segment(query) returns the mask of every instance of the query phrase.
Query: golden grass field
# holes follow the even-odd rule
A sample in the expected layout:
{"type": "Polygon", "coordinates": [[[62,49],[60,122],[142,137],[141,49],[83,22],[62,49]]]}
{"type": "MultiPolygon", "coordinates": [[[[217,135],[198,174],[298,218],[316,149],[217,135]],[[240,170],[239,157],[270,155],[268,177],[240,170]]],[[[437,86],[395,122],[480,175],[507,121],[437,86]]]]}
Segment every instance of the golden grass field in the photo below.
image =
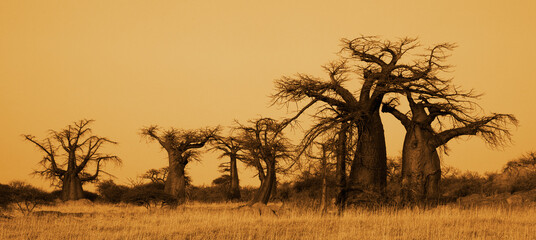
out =
{"type": "Polygon", "coordinates": [[[211,204],[189,203],[174,209],[146,209],[142,207],[127,205],[116,205],[72,203],[41,207],[35,211],[59,211],[65,213],[85,213],[81,215],[70,215],[62,216],[50,215],[38,216],[30,214],[26,216],[16,211],[7,213],[12,219],[0,218],[0,239],[223,239],[536,239],[536,208],[532,206],[508,207],[478,207],[463,209],[454,205],[444,206],[426,210],[420,209],[400,209],[386,208],[374,211],[368,210],[349,209],[342,217],[332,213],[323,216],[315,211],[283,206],[277,216],[269,215],[260,215],[251,209],[235,209],[239,204],[211,204]]]}

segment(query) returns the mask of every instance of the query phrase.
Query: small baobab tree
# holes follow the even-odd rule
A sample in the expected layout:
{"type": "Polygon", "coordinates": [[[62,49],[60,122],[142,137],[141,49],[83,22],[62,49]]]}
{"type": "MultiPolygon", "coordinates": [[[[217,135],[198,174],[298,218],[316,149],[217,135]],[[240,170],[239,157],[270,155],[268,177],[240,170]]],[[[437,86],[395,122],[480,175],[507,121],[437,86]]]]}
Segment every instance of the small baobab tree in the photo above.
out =
{"type": "Polygon", "coordinates": [[[241,158],[240,153],[242,146],[237,138],[232,136],[216,136],[214,141],[212,150],[222,152],[219,158],[229,157],[229,162],[219,165],[223,168],[223,172],[229,172],[230,182],[227,196],[229,200],[239,200],[241,196],[240,191],[237,161],[241,158]]]}
{"type": "Polygon", "coordinates": [[[164,191],[169,194],[178,198],[179,202],[184,202],[186,197],[186,189],[185,168],[188,163],[193,160],[199,154],[194,150],[201,148],[216,135],[220,128],[211,128],[192,130],[182,130],[173,128],[164,131],[155,126],[141,128],[141,135],[148,138],[150,140],[155,140],[160,144],[162,148],[166,150],[168,154],[168,173],[166,177],[164,191]]]}
{"type": "Polygon", "coordinates": [[[49,130],[49,136],[40,142],[34,135],[23,135],[26,140],[32,143],[45,154],[41,162],[42,169],[35,172],[36,173],[50,179],[61,187],[61,193],[60,198],[65,201],[70,200],[77,200],[84,197],[82,185],[87,182],[96,181],[101,173],[105,173],[101,168],[107,162],[112,162],[120,164],[121,160],[115,155],[104,154],[100,153],[101,148],[106,144],[118,144],[106,138],[92,135],[92,130],[89,126],[94,120],[80,120],[59,131],[49,130]],[[89,172],[89,166],[95,166],[94,174],[89,172]],[[61,163],[59,159],[64,159],[61,163]]]}
{"type": "Polygon", "coordinates": [[[267,204],[275,188],[276,182],[276,167],[283,160],[291,158],[291,144],[283,135],[282,131],[287,126],[290,121],[283,121],[282,123],[270,118],[260,118],[250,122],[249,126],[241,125],[238,128],[241,133],[239,138],[245,152],[244,157],[246,164],[250,164],[258,170],[259,177],[261,184],[250,203],[250,205],[257,203],[267,204]]]}

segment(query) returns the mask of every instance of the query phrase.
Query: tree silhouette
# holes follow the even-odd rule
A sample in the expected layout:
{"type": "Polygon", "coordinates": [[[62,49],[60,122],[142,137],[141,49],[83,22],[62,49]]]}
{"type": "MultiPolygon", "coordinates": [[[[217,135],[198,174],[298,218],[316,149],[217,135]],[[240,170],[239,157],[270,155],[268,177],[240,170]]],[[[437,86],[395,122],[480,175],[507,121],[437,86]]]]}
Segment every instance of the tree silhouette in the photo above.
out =
{"type": "Polygon", "coordinates": [[[229,157],[229,162],[220,164],[220,167],[222,167],[224,172],[229,172],[230,182],[229,186],[228,199],[231,200],[239,200],[241,196],[240,193],[239,181],[237,164],[237,160],[241,158],[239,153],[243,148],[240,142],[236,137],[230,136],[225,137],[223,136],[216,136],[212,150],[215,150],[223,152],[219,157],[220,158],[229,157]]]}
{"type": "Polygon", "coordinates": [[[169,164],[167,178],[166,178],[164,191],[169,194],[179,199],[179,202],[184,202],[186,197],[186,190],[185,167],[190,161],[195,160],[198,154],[195,149],[201,148],[216,135],[220,128],[211,128],[192,130],[183,130],[172,128],[165,131],[160,130],[157,126],[149,126],[151,127],[142,128],[141,135],[146,137],[151,140],[155,140],[167,151],[169,164]]]}
{"type": "MultiPolygon", "coordinates": [[[[344,138],[351,132],[355,133],[356,143],[349,176],[345,187],[341,189],[341,202],[345,202],[346,195],[352,202],[375,203],[382,199],[386,183],[386,152],[384,130],[380,115],[381,104],[386,94],[393,93],[399,93],[406,84],[422,80],[435,79],[436,69],[440,67],[437,63],[437,53],[442,49],[449,48],[449,45],[439,44],[421,54],[420,60],[408,61],[410,57],[404,61],[403,57],[418,49],[419,45],[416,39],[405,38],[394,41],[380,39],[376,37],[360,37],[351,40],[343,39],[343,44],[341,60],[330,63],[324,66],[329,78],[325,80],[306,74],[299,74],[294,77],[283,77],[275,82],[276,92],[273,96],[274,102],[285,104],[292,103],[299,103],[304,100],[317,101],[320,105],[319,109],[315,114],[316,122],[306,135],[305,144],[311,144],[322,132],[339,127],[341,140],[351,140],[344,138]],[[353,79],[360,87],[355,93],[348,86],[353,79]]],[[[339,151],[351,151],[343,148],[344,144],[340,143],[339,151]]],[[[339,154],[340,158],[348,154],[339,154]]]]}
{"type": "Polygon", "coordinates": [[[419,85],[409,84],[405,94],[411,110],[406,115],[395,108],[393,100],[383,105],[382,111],[390,113],[400,121],[406,130],[406,135],[404,140],[402,156],[402,186],[404,201],[411,203],[419,203],[425,201],[433,201],[438,199],[440,194],[439,184],[441,177],[441,167],[437,148],[444,146],[452,139],[464,135],[475,135],[479,136],[492,146],[502,145],[506,140],[510,139],[510,132],[508,128],[510,124],[517,125],[517,119],[511,114],[492,114],[488,116],[480,117],[471,116],[471,109],[474,104],[471,100],[477,97],[471,91],[467,92],[458,91],[451,85],[444,85],[449,81],[441,82],[434,80],[419,85]],[[420,94],[417,101],[410,92],[416,92],[420,94]]]}
{"type": "Polygon", "coordinates": [[[61,199],[65,201],[68,200],[75,200],[83,198],[83,192],[82,185],[86,182],[96,181],[101,173],[105,173],[100,168],[107,162],[121,163],[120,159],[114,155],[103,154],[99,152],[100,148],[106,144],[117,144],[115,142],[103,137],[91,135],[92,129],[88,127],[94,120],[80,120],[59,131],[50,130],[49,136],[41,141],[36,140],[36,137],[32,135],[23,135],[26,140],[32,143],[45,153],[44,157],[41,161],[42,169],[34,172],[54,181],[59,181],[61,188],[61,199]],[[96,169],[94,173],[90,174],[87,169],[89,165],[94,165],[96,169]],[[57,162],[61,158],[65,158],[64,162],[57,162]]]}
{"type": "Polygon", "coordinates": [[[256,203],[260,203],[267,204],[273,192],[276,182],[276,166],[280,161],[291,158],[290,142],[283,135],[282,130],[291,122],[288,120],[280,122],[270,118],[260,118],[249,122],[249,126],[241,125],[238,128],[241,133],[239,139],[245,151],[244,161],[250,164],[257,168],[261,184],[258,190],[249,204],[252,205],[256,203]]]}

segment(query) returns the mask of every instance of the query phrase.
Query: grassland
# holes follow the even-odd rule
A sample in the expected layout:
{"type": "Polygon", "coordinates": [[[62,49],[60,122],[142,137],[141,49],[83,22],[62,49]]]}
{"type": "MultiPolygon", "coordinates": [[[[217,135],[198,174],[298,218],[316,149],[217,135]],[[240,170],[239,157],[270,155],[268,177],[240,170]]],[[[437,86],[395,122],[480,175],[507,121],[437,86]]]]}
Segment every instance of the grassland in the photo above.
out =
{"type": "Polygon", "coordinates": [[[36,211],[58,211],[64,213],[85,213],[60,216],[49,214],[38,216],[34,214],[24,215],[17,212],[8,213],[12,218],[0,219],[0,239],[536,239],[536,208],[531,206],[505,207],[478,207],[463,209],[454,205],[425,210],[421,209],[399,209],[385,208],[373,211],[369,210],[350,209],[342,217],[335,214],[321,215],[313,210],[294,207],[284,207],[278,212],[279,216],[261,215],[250,209],[236,209],[237,204],[208,204],[190,203],[174,209],[146,209],[142,207],[128,205],[72,204],[42,207],[36,211]]]}

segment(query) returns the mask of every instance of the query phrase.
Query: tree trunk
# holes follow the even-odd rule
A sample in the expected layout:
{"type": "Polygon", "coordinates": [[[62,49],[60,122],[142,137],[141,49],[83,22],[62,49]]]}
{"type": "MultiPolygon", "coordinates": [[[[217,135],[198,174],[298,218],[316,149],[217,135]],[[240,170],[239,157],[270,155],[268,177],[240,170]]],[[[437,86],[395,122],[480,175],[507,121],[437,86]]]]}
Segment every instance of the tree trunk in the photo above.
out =
{"type": "Polygon", "coordinates": [[[239,200],[241,196],[239,186],[239,181],[238,174],[236,157],[235,156],[231,156],[230,161],[230,169],[231,181],[229,195],[229,199],[232,200],[239,200]]]}
{"type": "Polygon", "coordinates": [[[412,124],[407,130],[403,146],[402,161],[402,187],[404,200],[408,203],[422,203],[428,200],[437,200],[439,196],[439,183],[441,175],[440,164],[440,160],[436,148],[430,144],[434,136],[434,132],[430,129],[424,129],[418,124],[412,124]]]}
{"type": "Polygon", "coordinates": [[[343,122],[339,131],[339,135],[337,140],[336,159],[337,160],[336,167],[337,191],[338,192],[336,202],[337,207],[338,205],[339,215],[343,212],[346,205],[347,195],[347,183],[346,168],[347,146],[347,135],[349,124],[345,122],[343,122]]]}
{"type": "Polygon", "coordinates": [[[374,203],[381,200],[383,196],[386,183],[386,151],[384,131],[379,112],[377,109],[366,122],[361,122],[358,126],[358,132],[357,147],[349,178],[349,184],[348,201],[355,203],[374,203]]]}
{"type": "Polygon", "coordinates": [[[63,184],[60,197],[62,201],[75,200],[81,199],[85,196],[83,194],[82,183],[80,179],[77,174],[70,174],[68,173],[64,175],[63,184]]]}
{"type": "Polygon", "coordinates": [[[326,148],[325,150],[323,146],[322,153],[321,163],[322,169],[322,174],[321,176],[322,180],[321,193],[321,197],[320,210],[322,215],[326,213],[327,211],[328,204],[327,193],[327,165],[326,152],[326,148]]]}
{"type": "Polygon", "coordinates": [[[258,190],[249,205],[252,205],[259,202],[265,204],[267,204],[270,199],[271,193],[272,193],[276,178],[275,167],[275,161],[266,164],[267,170],[266,175],[258,190]]]}
{"type": "Polygon", "coordinates": [[[169,170],[165,184],[164,192],[169,194],[175,197],[179,200],[179,203],[183,203],[186,199],[186,191],[185,170],[186,164],[183,164],[177,161],[173,161],[169,166],[169,170]]]}

